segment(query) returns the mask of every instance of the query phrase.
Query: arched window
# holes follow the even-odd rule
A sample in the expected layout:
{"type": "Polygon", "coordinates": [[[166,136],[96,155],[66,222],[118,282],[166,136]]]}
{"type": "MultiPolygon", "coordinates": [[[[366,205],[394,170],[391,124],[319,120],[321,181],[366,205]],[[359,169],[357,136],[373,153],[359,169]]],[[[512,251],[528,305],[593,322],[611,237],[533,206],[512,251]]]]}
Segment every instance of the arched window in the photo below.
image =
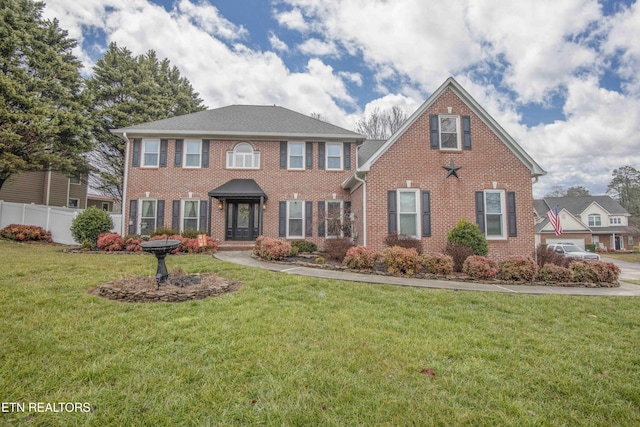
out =
{"type": "Polygon", "coordinates": [[[260,166],[260,151],[254,151],[252,146],[244,141],[235,146],[233,150],[227,152],[227,168],[254,169],[258,169],[260,166]]]}
{"type": "Polygon", "coordinates": [[[589,214],[588,217],[588,225],[591,226],[600,226],[602,225],[601,220],[601,215],[599,214],[589,214]]]}

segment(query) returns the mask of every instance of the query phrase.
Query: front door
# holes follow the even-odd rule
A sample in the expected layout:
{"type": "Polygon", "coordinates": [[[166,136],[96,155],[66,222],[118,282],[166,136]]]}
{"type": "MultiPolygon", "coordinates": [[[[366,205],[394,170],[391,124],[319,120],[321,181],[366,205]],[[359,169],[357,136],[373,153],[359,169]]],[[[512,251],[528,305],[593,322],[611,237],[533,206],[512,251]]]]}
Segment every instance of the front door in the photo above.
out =
{"type": "Polygon", "coordinates": [[[226,205],[226,240],[231,240],[248,241],[255,240],[258,236],[258,230],[259,218],[258,213],[259,203],[252,201],[228,201],[226,205]]]}

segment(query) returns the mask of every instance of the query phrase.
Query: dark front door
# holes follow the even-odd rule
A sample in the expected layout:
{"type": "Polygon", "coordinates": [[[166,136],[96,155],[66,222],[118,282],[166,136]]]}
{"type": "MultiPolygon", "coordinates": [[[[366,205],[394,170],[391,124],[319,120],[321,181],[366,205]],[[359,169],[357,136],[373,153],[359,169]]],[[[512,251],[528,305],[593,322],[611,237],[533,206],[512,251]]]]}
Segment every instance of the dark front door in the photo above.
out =
{"type": "Polygon", "coordinates": [[[255,240],[258,236],[259,214],[259,202],[255,201],[228,201],[226,207],[226,239],[231,240],[248,241],[255,240]]]}

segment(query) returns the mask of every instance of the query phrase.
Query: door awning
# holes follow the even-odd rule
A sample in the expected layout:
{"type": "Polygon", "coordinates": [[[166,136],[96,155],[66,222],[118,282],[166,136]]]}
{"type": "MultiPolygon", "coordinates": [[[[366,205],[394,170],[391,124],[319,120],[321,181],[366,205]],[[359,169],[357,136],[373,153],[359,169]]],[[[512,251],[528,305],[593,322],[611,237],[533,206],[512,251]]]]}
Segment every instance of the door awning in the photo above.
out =
{"type": "Polygon", "coordinates": [[[257,183],[252,179],[233,179],[215,189],[208,192],[208,195],[217,199],[225,199],[229,198],[238,199],[254,199],[262,197],[266,200],[267,196],[257,183]]]}

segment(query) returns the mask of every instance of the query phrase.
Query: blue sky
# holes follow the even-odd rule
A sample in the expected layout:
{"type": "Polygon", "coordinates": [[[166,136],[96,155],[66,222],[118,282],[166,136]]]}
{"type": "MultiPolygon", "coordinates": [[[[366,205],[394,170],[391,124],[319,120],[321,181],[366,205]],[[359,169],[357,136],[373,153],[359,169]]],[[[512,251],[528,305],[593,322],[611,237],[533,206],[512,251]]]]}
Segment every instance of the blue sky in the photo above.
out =
{"type": "Polygon", "coordinates": [[[541,197],[554,186],[585,186],[594,194],[604,194],[613,169],[628,164],[640,170],[640,6],[635,1],[557,0],[518,1],[508,0],[450,0],[208,0],[48,0],[44,16],[59,19],[60,25],[81,43],[75,53],[84,63],[87,76],[111,40],[139,55],[152,49],[178,67],[211,109],[230,104],[278,104],[306,114],[319,113],[333,123],[352,130],[356,121],[376,108],[399,106],[410,115],[448,76],[454,76],[524,148],[549,173],[534,185],[534,194],[541,197]]]}

